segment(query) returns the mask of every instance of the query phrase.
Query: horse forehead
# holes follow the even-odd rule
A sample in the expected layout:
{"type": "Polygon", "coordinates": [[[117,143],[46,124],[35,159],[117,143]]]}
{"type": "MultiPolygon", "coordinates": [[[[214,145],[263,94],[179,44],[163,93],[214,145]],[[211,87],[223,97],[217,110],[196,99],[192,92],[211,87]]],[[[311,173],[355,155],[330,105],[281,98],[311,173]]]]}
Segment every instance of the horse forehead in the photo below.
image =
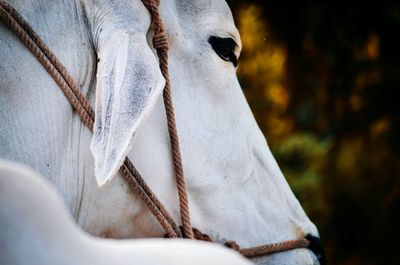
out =
{"type": "Polygon", "coordinates": [[[191,1],[183,0],[176,0],[175,3],[177,15],[179,20],[181,20],[180,24],[189,29],[195,29],[195,31],[202,30],[212,31],[217,32],[224,32],[234,34],[236,34],[237,29],[236,29],[231,11],[226,1],[222,0],[195,0],[191,1]]]}
{"type": "Polygon", "coordinates": [[[216,14],[228,16],[231,16],[231,12],[225,0],[195,0],[191,1],[183,0],[177,0],[176,3],[177,9],[180,14],[196,17],[201,16],[205,14],[216,14]]]}

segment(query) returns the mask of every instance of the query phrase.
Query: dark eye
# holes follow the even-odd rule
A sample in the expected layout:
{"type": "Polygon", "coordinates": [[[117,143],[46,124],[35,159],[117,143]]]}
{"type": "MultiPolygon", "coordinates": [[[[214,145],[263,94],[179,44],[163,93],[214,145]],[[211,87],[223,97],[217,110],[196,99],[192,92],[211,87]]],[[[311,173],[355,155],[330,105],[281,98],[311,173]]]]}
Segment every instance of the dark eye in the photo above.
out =
{"type": "Polygon", "coordinates": [[[214,50],[218,55],[221,58],[226,61],[231,62],[232,62],[235,67],[236,67],[238,63],[238,59],[235,53],[234,52],[237,45],[233,39],[231,38],[222,38],[214,36],[210,36],[208,41],[211,45],[214,50]]]}

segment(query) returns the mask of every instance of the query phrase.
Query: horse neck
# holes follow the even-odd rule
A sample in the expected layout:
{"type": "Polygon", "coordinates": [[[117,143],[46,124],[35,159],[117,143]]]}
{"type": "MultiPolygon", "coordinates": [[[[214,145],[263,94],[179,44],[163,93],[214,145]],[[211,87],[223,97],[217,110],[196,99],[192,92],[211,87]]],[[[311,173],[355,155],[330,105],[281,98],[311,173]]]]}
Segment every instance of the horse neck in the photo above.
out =
{"type": "MultiPolygon", "coordinates": [[[[80,189],[79,178],[85,174],[83,166],[90,157],[89,149],[90,133],[81,123],[80,119],[74,113],[70,104],[54,81],[35,58],[16,36],[1,23],[0,28],[1,42],[4,49],[0,49],[0,67],[2,74],[0,81],[0,142],[0,157],[7,159],[24,163],[35,169],[54,183],[67,200],[67,204],[71,207],[76,203],[68,201],[68,194],[77,194],[80,189]]],[[[93,98],[94,77],[96,68],[96,56],[91,40],[83,8],[79,1],[41,1],[11,3],[55,54],[79,85],[82,91],[89,99],[93,98]]]]}

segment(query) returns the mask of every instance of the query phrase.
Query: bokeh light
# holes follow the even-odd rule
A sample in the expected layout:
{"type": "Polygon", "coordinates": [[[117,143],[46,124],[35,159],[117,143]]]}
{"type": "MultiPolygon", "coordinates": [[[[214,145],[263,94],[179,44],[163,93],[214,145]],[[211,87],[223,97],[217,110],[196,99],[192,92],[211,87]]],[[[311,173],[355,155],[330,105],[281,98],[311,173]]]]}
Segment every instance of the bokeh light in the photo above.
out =
{"type": "Polygon", "coordinates": [[[238,76],[246,96],[256,118],[269,143],[271,149],[293,190],[310,217],[318,226],[328,254],[329,264],[398,264],[396,251],[400,234],[400,148],[400,110],[397,93],[400,86],[399,41],[396,36],[400,29],[400,4],[379,2],[372,6],[354,7],[343,7],[333,3],[320,3],[273,1],[254,1],[228,1],[233,11],[243,42],[243,51],[239,61],[238,76]]]}

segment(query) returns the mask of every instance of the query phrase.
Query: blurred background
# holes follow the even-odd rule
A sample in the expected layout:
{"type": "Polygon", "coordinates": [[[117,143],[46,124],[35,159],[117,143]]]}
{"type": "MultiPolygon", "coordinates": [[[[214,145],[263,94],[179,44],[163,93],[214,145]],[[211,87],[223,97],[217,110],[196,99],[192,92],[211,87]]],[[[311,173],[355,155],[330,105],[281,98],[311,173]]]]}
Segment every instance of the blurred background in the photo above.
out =
{"type": "Polygon", "coordinates": [[[335,2],[327,3],[315,3],[284,1],[254,1],[228,1],[241,34],[244,48],[239,63],[238,76],[254,114],[269,143],[270,147],[294,192],[310,217],[316,224],[325,243],[329,264],[399,264],[400,232],[400,112],[398,93],[400,89],[400,66],[399,61],[400,35],[400,3],[373,2],[369,7],[366,3],[357,7],[344,7],[335,2]]]}

